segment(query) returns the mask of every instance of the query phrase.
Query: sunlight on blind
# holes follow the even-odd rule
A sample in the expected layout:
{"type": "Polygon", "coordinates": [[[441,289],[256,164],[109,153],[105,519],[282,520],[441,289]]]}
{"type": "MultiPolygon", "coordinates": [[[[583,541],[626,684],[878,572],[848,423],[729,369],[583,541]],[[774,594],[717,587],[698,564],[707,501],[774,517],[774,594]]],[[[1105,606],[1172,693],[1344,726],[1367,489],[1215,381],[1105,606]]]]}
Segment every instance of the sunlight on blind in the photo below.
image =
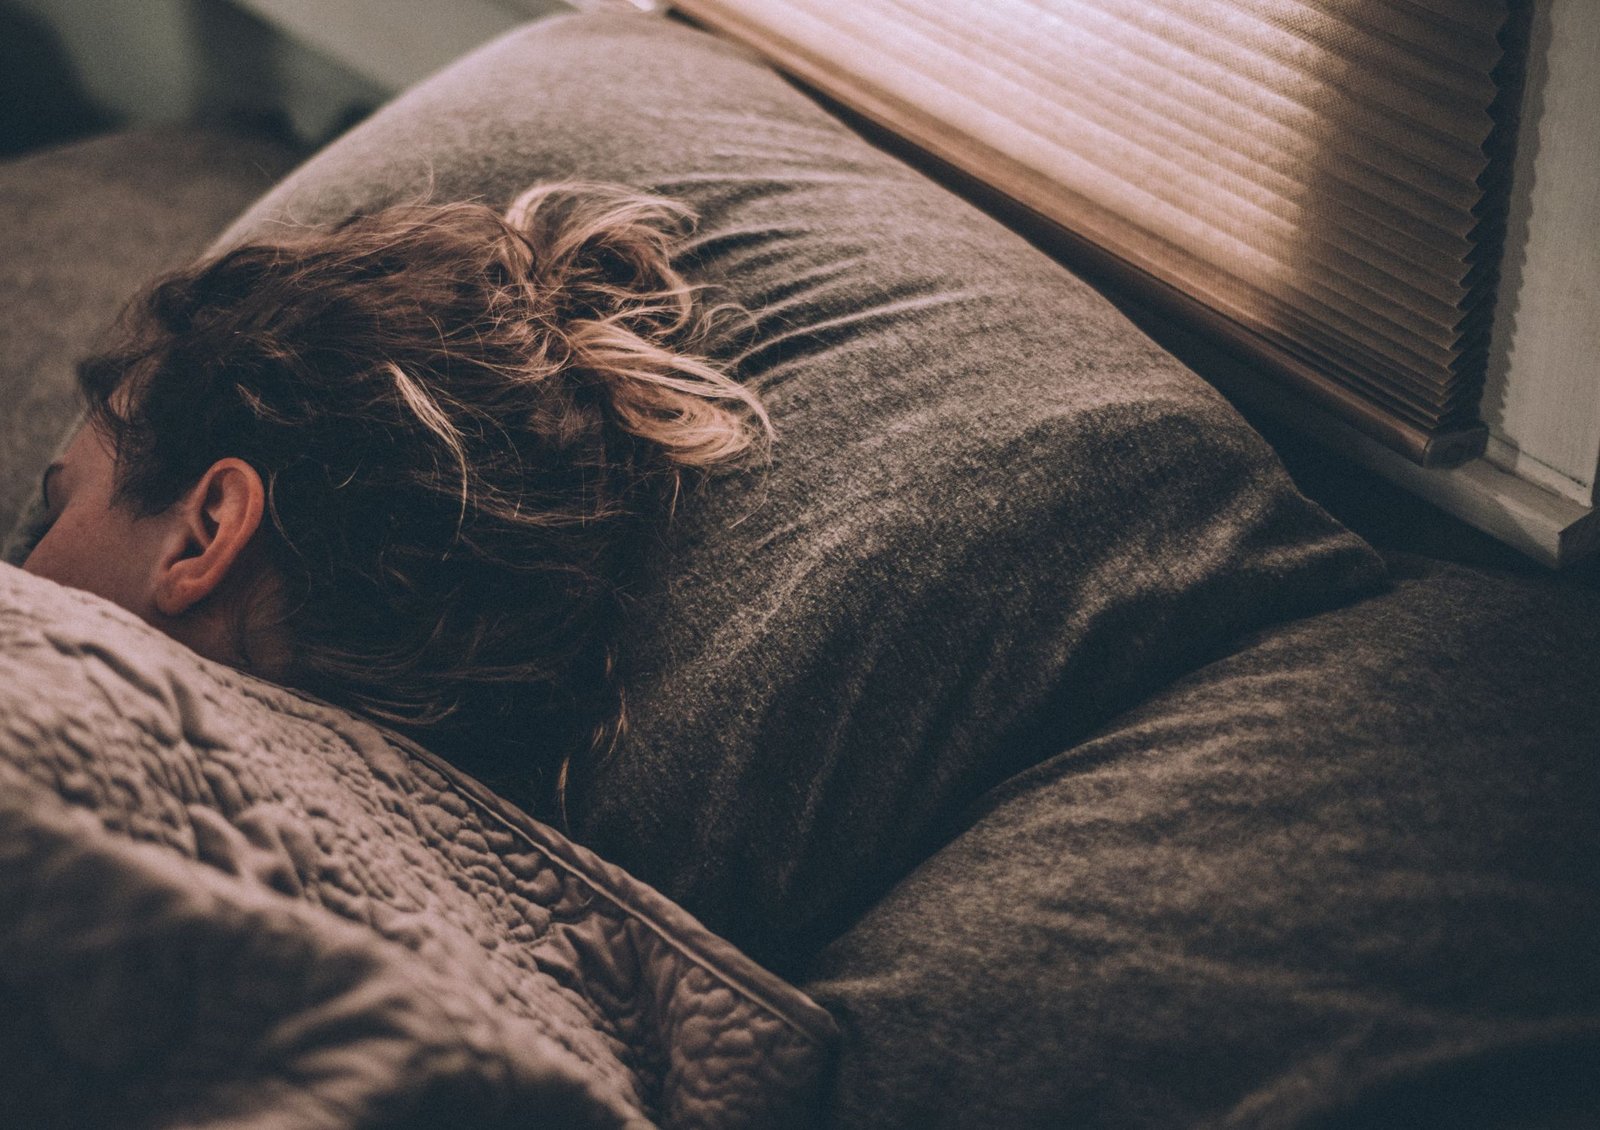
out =
{"type": "Polygon", "coordinates": [[[1379,437],[1427,462],[1461,458],[1482,441],[1475,410],[1482,382],[1498,226],[1483,187],[1498,177],[1487,155],[1509,0],[947,0],[683,0],[686,13],[750,41],[776,62],[835,98],[1219,316],[1214,321],[1297,384],[1379,437]]]}

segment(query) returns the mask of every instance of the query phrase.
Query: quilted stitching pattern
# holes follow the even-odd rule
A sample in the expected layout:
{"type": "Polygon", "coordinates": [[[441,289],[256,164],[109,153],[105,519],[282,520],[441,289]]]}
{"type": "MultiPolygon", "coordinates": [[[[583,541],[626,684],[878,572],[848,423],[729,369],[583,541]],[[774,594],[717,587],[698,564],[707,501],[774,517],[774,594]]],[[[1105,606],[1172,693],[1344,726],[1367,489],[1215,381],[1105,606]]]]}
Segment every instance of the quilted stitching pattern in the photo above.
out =
{"type": "Polygon", "coordinates": [[[26,779],[14,765],[0,761],[0,1125],[35,1130],[97,1130],[108,1126],[194,1130],[427,1130],[443,1125],[499,1130],[547,1124],[584,1130],[644,1130],[650,1123],[617,1085],[619,1073],[596,1071],[553,1044],[526,1021],[493,1006],[476,987],[426,967],[412,954],[362,927],[157,846],[108,832],[87,809],[71,808],[26,779]]]}
{"type": "Polygon", "coordinates": [[[755,965],[661,896],[499,800],[421,749],[342,711],[205,661],[104,602],[0,566],[0,683],[8,700],[0,733],[5,755],[28,776],[131,840],[160,845],[360,924],[417,955],[431,969],[478,990],[619,1089],[642,1116],[669,1125],[767,1125],[805,1118],[832,1033],[831,1020],[808,999],[755,965]]]}

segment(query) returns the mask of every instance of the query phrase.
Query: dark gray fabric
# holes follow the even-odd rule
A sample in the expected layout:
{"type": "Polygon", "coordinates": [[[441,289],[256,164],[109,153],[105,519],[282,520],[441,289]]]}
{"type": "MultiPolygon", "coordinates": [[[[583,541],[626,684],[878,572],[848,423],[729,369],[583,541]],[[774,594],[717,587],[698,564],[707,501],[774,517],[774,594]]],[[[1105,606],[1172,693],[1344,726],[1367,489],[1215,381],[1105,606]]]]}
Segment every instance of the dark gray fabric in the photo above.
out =
{"type": "Polygon", "coordinates": [[[320,220],[416,193],[502,201],[536,178],[621,180],[687,201],[704,219],[681,264],[753,312],[741,373],[765,394],[780,435],[769,471],[720,481],[682,501],[630,631],[633,731],[608,763],[580,769],[572,793],[573,829],[588,845],[647,878],[763,961],[786,969],[830,936],[937,842],[952,814],[992,784],[1057,749],[1254,627],[1344,601],[1374,585],[1381,568],[1369,549],[1296,493],[1271,452],[1220,397],[1151,343],[1091,289],[990,219],[862,141],[761,65],[704,34],[658,18],[569,16],[522,29],[403,96],[296,173],[228,233],[231,240],[281,219],[320,220]]]}
{"type": "Polygon", "coordinates": [[[208,131],[150,130],[115,134],[39,152],[0,165],[0,232],[5,244],[0,260],[0,543],[37,499],[40,476],[77,412],[73,365],[88,351],[130,295],[159,271],[178,265],[199,252],[233,216],[291,166],[293,154],[275,143],[208,131]]]}
{"type": "Polygon", "coordinates": [[[846,1034],[837,1104],[842,1126],[1306,1127],[1600,1126],[1600,595],[1413,561],[1397,561],[1392,592],[1278,629],[1164,691],[1084,743],[1011,780],[986,798],[972,828],[919,869],[825,953],[805,988],[835,1014],[846,1034]]]}

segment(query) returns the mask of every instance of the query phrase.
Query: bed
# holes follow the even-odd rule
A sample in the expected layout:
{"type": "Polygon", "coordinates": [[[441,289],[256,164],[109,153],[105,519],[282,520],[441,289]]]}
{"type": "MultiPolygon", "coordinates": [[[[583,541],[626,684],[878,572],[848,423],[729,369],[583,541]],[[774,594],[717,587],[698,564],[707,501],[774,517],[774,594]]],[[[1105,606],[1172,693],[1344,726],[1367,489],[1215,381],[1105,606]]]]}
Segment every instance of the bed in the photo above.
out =
{"type": "Polygon", "coordinates": [[[45,1126],[743,1125],[1181,1127],[1588,1126],[1600,1118],[1600,591],[1375,547],[1301,492],[1277,453],[1232,405],[1093,287],[952,193],[860,137],[746,51],[670,19],[573,14],[519,28],[409,91],[296,169],[260,143],[185,134],[123,134],[25,158],[5,171],[8,231],[5,504],[18,513],[70,417],[70,359],[123,293],[176,252],[413,197],[502,201],[539,178],[624,181],[683,200],[701,216],[680,265],[753,318],[719,347],[765,398],[780,436],[770,466],[716,482],[682,500],[629,631],[635,729],[611,758],[577,768],[566,816],[540,810],[514,777],[481,782],[367,721],[201,660],[101,602],[4,567],[0,580],[4,884],[0,915],[1,1122],[45,1126]]]}

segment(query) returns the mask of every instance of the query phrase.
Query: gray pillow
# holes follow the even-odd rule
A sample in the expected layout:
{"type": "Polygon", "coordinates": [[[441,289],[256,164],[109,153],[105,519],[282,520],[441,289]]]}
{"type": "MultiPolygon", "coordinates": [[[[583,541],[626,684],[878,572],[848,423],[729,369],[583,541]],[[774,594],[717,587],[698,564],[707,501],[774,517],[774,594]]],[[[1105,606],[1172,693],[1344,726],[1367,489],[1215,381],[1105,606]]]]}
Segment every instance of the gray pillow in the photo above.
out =
{"type": "Polygon", "coordinates": [[[1080,744],[993,789],[967,831],[924,864],[825,951],[804,988],[832,1012],[846,1034],[832,1113],[839,1127],[1067,1126],[1084,1127],[1508,1128],[1600,1126],[1600,824],[1600,672],[1592,660],[1600,629],[1600,594],[1413,559],[1395,562],[1393,590],[1349,607],[1263,631],[1234,654],[1184,678],[1080,744]]]}
{"type": "MultiPolygon", "coordinates": [[[[417,194],[502,202],[532,180],[573,177],[630,183],[686,201],[704,217],[680,265],[753,313],[752,333],[724,346],[766,398],[781,435],[767,471],[719,480],[684,501],[663,539],[628,639],[633,731],[607,762],[580,767],[571,794],[572,829],[588,845],[646,878],[764,961],[791,970],[950,832],[962,807],[988,787],[1062,747],[1257,626],[1335,605],[1378,586],[1383,569],[1370,549],[1298,494],[1271,451],[1221,397],[1141,334],[1092,289],[995,221],[864,141],[748,54],[670,19],[618,15],[557,17],[511,33],[403,96],[293,174],[228,232],[229,241],[286,221],[321,221],[417,194]]],[[[547,815],[548,796],[521,797],[547,815]]]]}

